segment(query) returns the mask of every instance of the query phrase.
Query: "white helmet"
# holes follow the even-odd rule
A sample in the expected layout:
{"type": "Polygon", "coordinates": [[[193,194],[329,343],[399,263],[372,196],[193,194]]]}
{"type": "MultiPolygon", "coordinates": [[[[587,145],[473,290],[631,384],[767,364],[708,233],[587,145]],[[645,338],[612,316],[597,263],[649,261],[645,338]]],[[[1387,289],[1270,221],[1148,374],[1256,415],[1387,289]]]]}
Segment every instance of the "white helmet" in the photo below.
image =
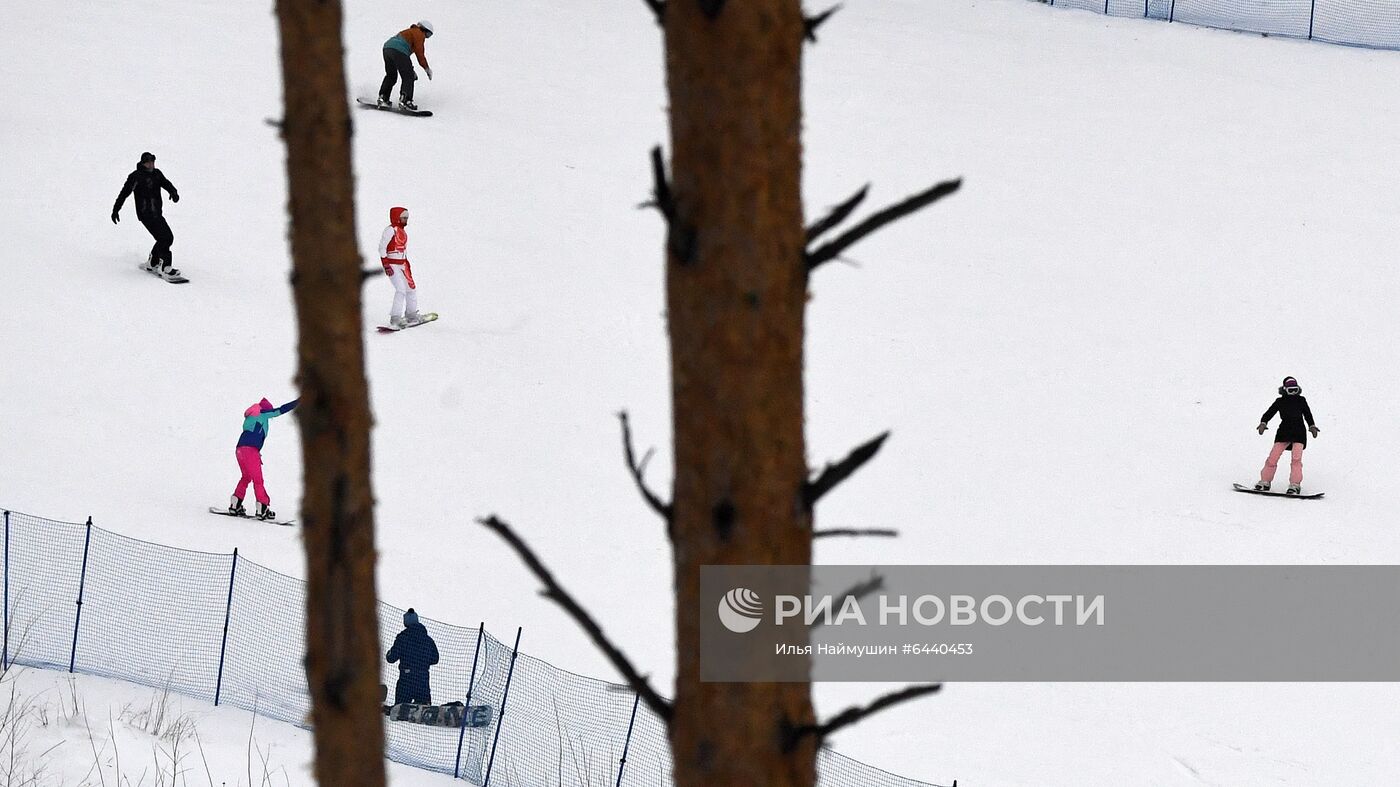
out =
{"type": "Polygon", "coordinates": [[[429,36],[433,35],[434,29],[430,21],[426,20],[420,20],[415,24],[420,28],[429,36]]]}

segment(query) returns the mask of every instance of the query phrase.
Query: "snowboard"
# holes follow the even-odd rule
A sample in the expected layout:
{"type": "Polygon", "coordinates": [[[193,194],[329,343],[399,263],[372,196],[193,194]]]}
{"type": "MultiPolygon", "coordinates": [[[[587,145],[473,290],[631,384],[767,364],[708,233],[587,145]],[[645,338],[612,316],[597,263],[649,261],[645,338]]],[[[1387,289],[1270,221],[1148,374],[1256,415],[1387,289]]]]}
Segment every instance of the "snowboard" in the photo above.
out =
{"type": "Polygon", "coordinates": [[[432,726],[455,728],[463,727],[474,728],[489,726],[492,719],[491,706],[481,705],[468,707],[459,701],[440,705],[432,705],[405,703],[382,707],[384,714],[390,721],[400,721],[432,726]]]}
{"type": "Polygon", "coordinates": [[[267,522],[273,524],[284,526],[291,526],[295,524],[295,519],[283,519],[259,520],[256,516],[249,514],[238,515],[230,513],[227,508],[209,507],[209,512],[215,514],[231,517],[245,519],[260,522],[267,522]]]}
{"type": "Polygon", "coordinates": [[[1255,490],[1252,485],[1243,485],[1236,483],[1232,485],[1236,491],[1252,494],[1301,499],[1317,499],[1323,497],[1324,492],[1304,492],[1297,494],[1289,495],[1282,491],[1267,491],[1255,490]]]}
{"type": "MultiPolygon", "coordinates": [[[[391,705],[382,704],[382,713],[392,721],[406,721],[425,725],[455,728],[464,726],[469,727],[483,727],[491,724],[491,707],[486,705],[472,706],[468,709],[462,702],[456,701],[442,705],[434,705],[410,703],[403,703],[391,705]]],[[[381,704],[387,700],[388,692],[388,684],[380,684],[381,704]]]]}
{"type": "Polygon", "coordinates": [[[399,108],[397,105],[391,105],[386,107],[380,106],[374,101],[368,101],[358,97],[356,100],[361,107],[383,111],[393,112],[404,115],[419,117],[431,117],[434,112],[426,110],[412,110],[399,108]]]}
{"type": "Polygon", "coordinates": [[[188,283],[190,280],[182,275],[171,276],[167,276],[157,271],[149,269],[145,263],[139,263],[138,269],[155,277],[174,284],[188,283]]]}
{"type": "Polygon", "coordinates": [[[390,333],[397,332],[419,326],[437,320],[439,316],[438,313],[430,312],[422,315],[422,321],[410,325],[405,328],[397,328],[386,325],[377,326],[377,330],[381,333],[390,333]]]}

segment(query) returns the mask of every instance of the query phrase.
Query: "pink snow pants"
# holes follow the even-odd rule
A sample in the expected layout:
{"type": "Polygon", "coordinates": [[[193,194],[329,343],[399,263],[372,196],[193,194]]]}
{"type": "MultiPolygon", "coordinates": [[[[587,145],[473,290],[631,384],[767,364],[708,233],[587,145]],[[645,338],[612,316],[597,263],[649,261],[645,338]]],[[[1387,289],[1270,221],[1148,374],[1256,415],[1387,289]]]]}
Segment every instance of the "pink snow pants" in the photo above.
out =
{"type": "Polygon", "coordinates": [[[238,446],[236,450],[236,457],[241,473],[240,479],[234,491],[234,495],[240,499],[244,498],[249,482],[253,484],[256,500],[266,505],[271,502],[265,488],[262,472],[262,463],[259,450],[251,446],[238,446]]]}
{"type": "MultiPolygon", "coordinates": [[[[1283,452],[1289,444],[1282,442],[1275,442],[1260,475],[1261,482],[1272,482],[1277,469],[1278,462],[1283,452]]],[[[1303,477],[1302,455],[1305,447],[1299,442],[1293,442],[1291,452],[1291,464],[1289,478],[1289,484],[1300,484],[1303,477]]]]}

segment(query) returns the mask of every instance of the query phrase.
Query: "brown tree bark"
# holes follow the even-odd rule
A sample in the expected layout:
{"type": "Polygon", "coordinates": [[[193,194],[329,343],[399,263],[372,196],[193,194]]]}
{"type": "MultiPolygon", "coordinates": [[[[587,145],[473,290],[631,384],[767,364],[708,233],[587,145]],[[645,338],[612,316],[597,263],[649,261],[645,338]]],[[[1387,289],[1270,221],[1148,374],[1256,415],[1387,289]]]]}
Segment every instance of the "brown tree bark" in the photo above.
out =
{"type": "Polygon", "coordinates": [[[300,404],[297,411],[303,443],[304,493],[301,516],[307,560],[307,669],[316,752],[315,773],[319,784],[379,787],[385,783],[383,729],[378,703],[379,647],[369,440],[371,421],[364,365],[360,266],[355,233],[350,121],[343,68],[342,15],[339,0],[278,0],[284,92],[283,136],[287,144],[292,282],[298,322],[300,404]]]}
{"type": "Polygon", "coordinates": [[[791,729],[814,723],[808,684],[700,683],[698,611],[713,605],[698,600],[700,566],[707,564],[810,564],[812,537],[811,517],[802,495],[807,472],[803,427],[803,344],[807,278],[801,197],[800,76],[804,21],[799,0],[670,0],[663,11],[671,126],[672,184],[667,260],[667,296],[671,358],[675,483],[671,518],[677,603],[677,680],[671,738],[678,787],[726,786],[807,787],[815,783],[815,736],[789,736],[791,729]]]}

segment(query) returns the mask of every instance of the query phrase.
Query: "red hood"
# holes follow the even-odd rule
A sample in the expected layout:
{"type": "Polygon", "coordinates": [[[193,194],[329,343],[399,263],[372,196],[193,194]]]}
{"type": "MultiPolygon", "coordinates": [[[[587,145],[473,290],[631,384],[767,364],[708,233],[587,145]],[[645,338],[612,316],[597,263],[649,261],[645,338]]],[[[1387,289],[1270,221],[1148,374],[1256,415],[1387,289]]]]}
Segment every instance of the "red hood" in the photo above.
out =
{"type": "Polygon", "coordinates": [[[404,207],[392,207],[389,213],[391,225],[396,226],[401,225],[401,215],[408,210],[404,207]]]}

